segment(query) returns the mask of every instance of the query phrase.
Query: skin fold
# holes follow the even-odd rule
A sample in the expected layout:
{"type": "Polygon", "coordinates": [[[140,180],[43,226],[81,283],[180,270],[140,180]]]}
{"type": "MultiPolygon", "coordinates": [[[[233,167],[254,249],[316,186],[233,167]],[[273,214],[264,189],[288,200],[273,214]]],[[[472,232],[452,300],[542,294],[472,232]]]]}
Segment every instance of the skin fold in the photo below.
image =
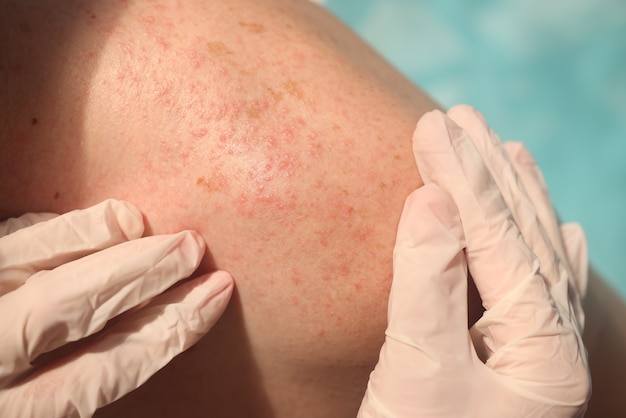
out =
{"type": "MultiPolygon", "coordinates": [[[[138,390],[99,412],[98,416],[334,417],[355,416],[384,337],[395,231],[405,196],[422,184],[411,154],[411,134],[420,115],[438,106],[327,12],[307,1],[268,0],[206,1],[44,1],[2,2],[0,17],[0,135],[0,219],[32,211],[62,212],[92,205],[106,198],[129,200],[143,211],[150,233],[163,234],[191,228],[201,233],[209,248],[198,274],[220,268],[233,274],[237,290],[223,318],[205,339],[180,356],[138,390]]],[[[479,301],[472,301],[473,317],[480,311],[479,301]]]]}

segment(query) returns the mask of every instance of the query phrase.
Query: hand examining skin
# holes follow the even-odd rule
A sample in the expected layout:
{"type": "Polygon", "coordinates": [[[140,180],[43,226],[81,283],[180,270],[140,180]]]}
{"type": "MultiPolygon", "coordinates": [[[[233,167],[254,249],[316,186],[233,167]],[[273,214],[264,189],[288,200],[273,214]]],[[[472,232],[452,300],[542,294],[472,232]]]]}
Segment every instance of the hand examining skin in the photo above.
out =
{"type": "Polygon", "coordinates": [[[128,203],[110,200],[90,208],[57,216],[50,214],[29,214],[0,223],[0,417],[44,417],[91,416],[98,407],[110,403],[139,386],[177,355],[192,345],[207,333],[223,312],[232,293],[233,281],[227,273],[219,272],[197,278],[171,289],[172,285],[195,272],[205,251],[204,241],[194,232],[186,231],[175,234],[141,238],[144,228],[140,212],[128,203]],[[57,349],[66,350],[44,364],[34,365],[40,356],[57,349]]]}
{"type": "Polygon", "coordinates": [[[580,301],[586,290],[587,274],[586,240],[580,226],[572,224],[560,226],[551,205],[543,178],[530,153],[519,143],[502,143],[477,111],[467,106],[457,106],[445,114],[437,110],[424,115],[418,124],[414,135],[413,146],[416,161],[426,185],[408,196],[399,225],[394,253],[394,276],[389,304],[386,338],[359,413],[359,417],[560,417],[583,416],[590,394],[590,380],[586,353],[581,337],[584,318],[580,301]],[[471,329],[467,329],[467,274],[469,268],[487,311],[471,329]]]}

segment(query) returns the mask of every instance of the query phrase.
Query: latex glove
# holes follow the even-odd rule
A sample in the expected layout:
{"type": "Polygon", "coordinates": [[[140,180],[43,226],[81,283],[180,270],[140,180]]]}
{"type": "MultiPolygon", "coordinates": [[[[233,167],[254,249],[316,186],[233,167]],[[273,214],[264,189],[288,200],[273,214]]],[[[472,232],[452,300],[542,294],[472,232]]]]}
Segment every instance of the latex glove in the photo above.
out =
{"type": "Polygon", "coordinates": [[[586,280],[586,248],[582,229],[575,227],[559,228],[541,176],[529,153],[519,144],[503,145],[477,112],[465,105],[451,110],[448,116],[438,110],[427,114],[418,122],[413,144],[416,161],[426,185],[408,197],[401,217],[394,254],[394,273],[389,305],[386,339],[359,412],[359,417],[558,417],[582,416],[590,394],[590,380],[586,354],[582,341],[580,294],[584,292],[586,280]],[[468,265],[486,309],[481,319],[467,331],[467,269],[468,265]],[[579,259],[568,259],[568,250],[571,255],[584,255],[579,259]],[[563,246],[563,234],[571,241],[563,246]]]}
{"type": "Polygon", "coordinates": [[[205,244],[198,234],[188,231],[175,234],[142,238],[143,224],[140,212],[128,203],[110,200],[86,210],[72,212],[59,216],[31,214],[0,224],[0,333],[0,417],[48,417],[91,416],[98,407],[108,404],[139,386],[174,357],[192,345],[211,328],[225,308],[233,287],[232,279],[224,271],[196,278],[168,291],[175,283],[193,273],[204,254],[205,244]]]}

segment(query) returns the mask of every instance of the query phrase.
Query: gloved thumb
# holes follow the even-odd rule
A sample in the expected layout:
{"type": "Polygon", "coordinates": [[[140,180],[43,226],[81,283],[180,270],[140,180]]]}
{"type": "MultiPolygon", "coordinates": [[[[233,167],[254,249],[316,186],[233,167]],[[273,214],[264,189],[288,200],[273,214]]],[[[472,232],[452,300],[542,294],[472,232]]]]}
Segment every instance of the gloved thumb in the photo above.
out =
{"type": "Polygon", "coordinates": [[[463,231],[459,215],[453,200],[444,190],[433,184],[429,184],[412,193],[406,200],[399,224],[394,252],[394,273],[389,305],[387,335],[412,345],[432,348],[434,353],[445,352],[451,342],[447,340],[447,336],[460,334],[456,331],[467,331],[467,270],[463,250],[465,246],[463,231]]]}
{"type": "Polygon", "coordinates": [[[386,340],[381,351],[379,361],[371,375],[367,390],[358,417],[399,416],[413,416],[417,407],[430,397],[442,395],[434,392],[449,387],[443,382],[434,382],[433,377],[454,375],[441,373],[441,365],[453,366],[472,350],[467,349],[471,343],[467,328],[467,267],[464,254],[463,230],[458,212],[452,198],[436,185],[429,184],[413,192],[407,199],[399,223],[394,254],[394,274],[389,302],[386,340]]]}

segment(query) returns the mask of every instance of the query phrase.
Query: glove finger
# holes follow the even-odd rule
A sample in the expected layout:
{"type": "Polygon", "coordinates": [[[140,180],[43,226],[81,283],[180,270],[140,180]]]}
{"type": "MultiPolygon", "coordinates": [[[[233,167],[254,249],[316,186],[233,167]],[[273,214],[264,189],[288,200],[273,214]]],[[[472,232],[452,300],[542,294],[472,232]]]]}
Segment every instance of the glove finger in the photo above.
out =
{"type": "Polygon", "coordinates": [[[204,253],[204,241],[195,233],[187,231],[173,235],[149,237],[126,242],[63,265],[54,270],[34,275],[23,286],[0,299],[0,317],[13,318],[12,325],[0,330],[0,340],[4,342],[3,357],[0,361],[0,383],[7,382],[30,367],[30,363],[41,354],[90,335],[102,329],[108,320],[140,304],[165,290],[181,279],[189,276],[197,267],[204,253]]]}
{"type": "MultiPolygon", "coordinates": [[[[566,271],[560,271],[559,264],[559,255],[564,255],[560,239],[551,239],[558,238],[558,225],[550,204],[547,192],[541,196],[535,196],[539,199],[531,201],[513,163],[510,159],[507,151],[500,139],[489,127],[481,114],[469,106],[462,105],[453,107],[447,115],[467,133],[474,143],[513,216],[514,220],[521,232],[526,243],[540,261],[540,270],[551,287],[562,279],[567,279],[566,271]],[[537,206],[542,214],[539,216],[537,206]],[[551,234],[545,229],[552,230],[551,234]],[[556,228],[557,235],[553,234],[556,228]]],[[[567,299],[559,301],[567,306],[567,299]]]]}
{"type": "Polygon", "coordinates": [[[394,273],[389,302],[387,336],[394,339],[427,351],[431,356],[440,353],[451,353],[459,349],[459,341],[453,339],[460,335],[463,342],[463,335],[467,333],[467,270],[463,251],[465,244],[461,222],[454,203],[447,193],[434,185],[427,185],[412,193],[406,200],[399,224],[394,252],[394,273]]]}
{"type": "MultiPolygon", "coordinates": [[[[413,144],[414,154],[420,173],[426,182],[434,182],[450,194],[458,207],[463,225],[467,247],[467,257],[470,270],[486,308],[491,308],[525,280],[534,281],[538,266],[536,258],[527,246],[499,189],[470,137],[441,111],[433,111],[423,116],[418,123],[414,136],[413,144]]],[[[538,282],[534,284],[540,294],[545,286],[538,282]]],[[[545,303],[551,301],[549,297],[540,299],[545,303]]]]}
{"type": "Polygon", "coordinates": [[[529,150],[520,142],[508,142],[503,145],[527,194],[530,200],[534,205],[537,216],[540,220],[549,238],[551,243],[561,258],[565,257],[565,253],[559,229],[559,221],[554,210],[546,182],[540,169],[529,150]]]}
{"type": "Polygon", "coordinates": [[[0,399],[0,410],[19,413],[11,416],[92,416],[96,409],[112,402],[138,387],[175,357],[194,344],[211,329],[226,308],[233,289],[233,280],[226,272],[218,272],[188,282],[154,298],[146,307],[128,314],[114,325],[67,357],[44,366],[14,386],[6,389],[0,399]]]}
{"type": "Polygon", "coordinates": [[[24,228],[34,225],[34,224],[50,220],[60,215],[51,213],[50,213],[28,213],[16,218],[10,218],[4,221],[0,222],[0,238],[10,234],[24,228]]]}
{"type": "MultiPolygon", "coordinates": [[[[482,115],[471,107],[462,105],[450,110],[448,114],[468,135],[473,141],[512,214],[514,220],[521,232],[524,240],[539,261],[540,272],[549,285],[553,299],[556,301],[563,318],[570,322],[575,322],[574,316],[576,309],[573,305],[579,305],[579,301],[575,293],[571,302],[568,292],[570,273],[567,267],[567,259],[564,264],[561,259],[565,256],[558,230],[558,225],[547,192],[531,201],[517,170],[500,138],[490,129],[482,115]]],[[[528,179],[527,171],[524,171],[524,178],[528,179]]],[[[529,183],[536,182],[534,178],[529,183]]],[[[533,184],[532,190],[536,190],[533,184]]]]}
{"type": "MultiPolygon", "coordinates": [[[[584,317],[581,300],[581,288],[586,288],[586,284],[581,283],[582,279],[586,280],[586,271],[581,278],[573,267],[574,263],[578,263],[578,259],[570,258],[564,245],[564,238],[560,224],[552,205],[546,183],[541,172],[532,155],[522,143],[505,143],[504,147],[509,155],[522,183],[537,211],[537,215],[548,237],[547,245],[552,246],[557,255],[560,275],[566,273],[566,277],[562,277],[563,282],[558,286],[554,286],[554,281],[552,291],[553,295],[563,306],[567,306],[565,301],[569,300],[581,330],[583,325],[584,317]]],[[[581,229],[579,234],[572,235],[569,239],[581,239],[586,242],[581,229]]],[[[570,246],[578,247],[579,243],[570,243],[570,246]]],[[[586,245],[582,242],[580,249],[586,249],[586,245]]],[[[537,252],[542,251],[538,248],[537,252]]]]}
{"type": "Polygon", "coordinates": [[[406,200],[399,224],[394,252],[394,273],[389,302],[388,324],[385,342],[381,350],[379,362],[370,377],[367,391],[358,416],[367,416],[380,405],[385,405],[392,416],[405,416],[411,410],[436,396],[435,392],[443,390],[448,391],[449,385],[439,380],[457,374],[441,372],[444,366],[453,371],[467,364],[472,351],[467,326],[467,270],[464,254],[464,240],[462,227],[456,207],[446,192],[434,185],[428,184],[410,194],[406,200]]]}
{"type": "Polygon", "coordinates": [[[69,212],[45,222],[38,223],[0,238],[0,295],[5,294],[23,284],[27,278],[37,271],[51,269],[91,253],[127,240],[141,237],[144,228],[141,213],[127,202],[108,200],[87,209],[69,212]]]}

